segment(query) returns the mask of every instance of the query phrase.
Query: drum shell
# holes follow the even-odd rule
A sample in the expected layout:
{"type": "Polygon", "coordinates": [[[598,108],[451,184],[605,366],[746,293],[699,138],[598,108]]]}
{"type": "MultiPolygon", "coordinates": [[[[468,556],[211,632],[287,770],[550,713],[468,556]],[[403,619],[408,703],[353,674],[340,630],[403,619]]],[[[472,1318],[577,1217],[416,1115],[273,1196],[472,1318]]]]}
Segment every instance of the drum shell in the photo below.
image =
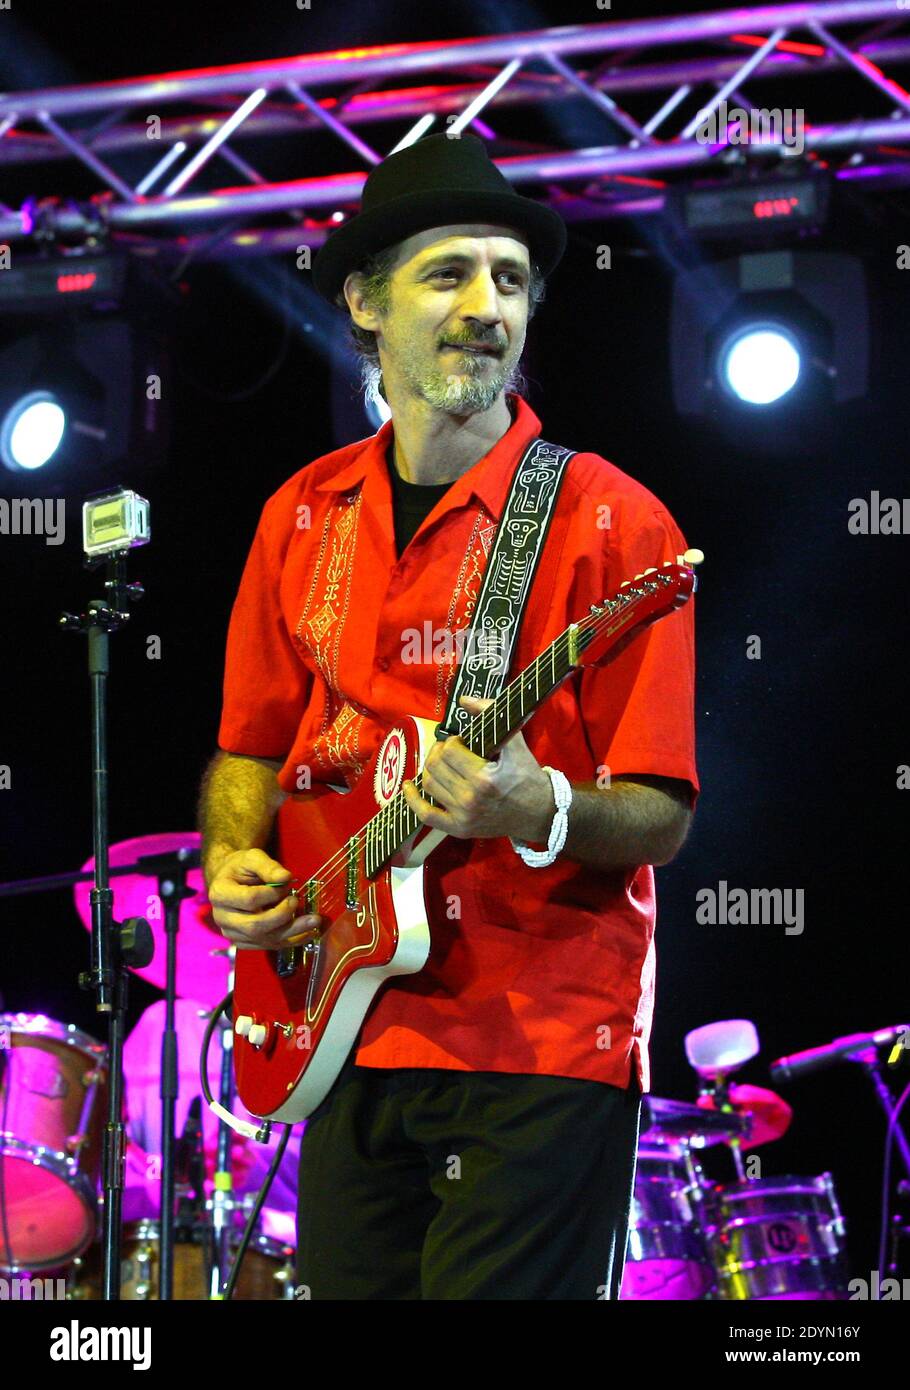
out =
{"type": "MultiPolygon", "coordinates": [[[[294,1252],[292,1247],[260,1234],[252,1237],[245,1255],[233,1299],[237,1301],[269,1300],[292,1298],[294,1286],[294,1252]]],[[[124,1224],[121,1254],[121,1299],[125,1301],[158,1301],[160,1261],[160,1224],[155,1219],[124,1224]]],[[[173,1301],[200,1301],[210,1299],[208,1233],[202,1230],[188,1239],[184,1237],[174,1241],[173,1301]]],[[[101,1246],[97,1244],[75,1264],[68,1277],[68,1298],[80,1301],[93,1301],[102,1298],[103,1270],[101,1246]]],[[[240,1232],[232,1232],[232,1259],[239,1242],[240,1232]]]]}
{"type": "Polygon", "coordinates": [[[699,1222],[701,1189],[698,1172],[692,1164],[689,1172],[682,1153],[674,1148],[639,1149],[637,1160],[624,1274],[620,1298],[626,1300],[696,1300],[704,1297],[713,1284],[713,1275],[706,1243],[699,1222]]]}
{"type": "Polygon", "coordinates": [[[78,1029],[38,1014],[0,1014],[0,1121],[6,1218],[12,1258],[0,1223],[0,1267],[41,1271],[59,1268],[87,1248],[97,1233],[97,1202],[107,1101],[106,1047],[78,1029]]]}
{"type": "Polygon", "coordinates": [[[830,1172],[816,1177],[781,1176],[712,1187],[705,1196],[705,1220],[709,1249],[717,1274],[717,1298],[721,1300],[826,1300],[846,1298],[846,1270],[843,1252],[844,1226],[830,1172]]]}

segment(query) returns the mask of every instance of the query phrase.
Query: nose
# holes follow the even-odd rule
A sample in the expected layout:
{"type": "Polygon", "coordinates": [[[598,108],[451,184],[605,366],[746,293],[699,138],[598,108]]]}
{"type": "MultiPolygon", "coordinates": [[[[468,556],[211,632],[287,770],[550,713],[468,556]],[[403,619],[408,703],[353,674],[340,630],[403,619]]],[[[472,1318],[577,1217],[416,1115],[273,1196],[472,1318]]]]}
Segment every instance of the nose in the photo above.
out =
{"type": "Polygon", "coordinates": [[[496,286],[489,269],[483,267],[472,279],[465,289],[464,296],[459,306],[460,317],[464,320],[473,320],[488,327],[493,327],[501,322],[496,286]]]}

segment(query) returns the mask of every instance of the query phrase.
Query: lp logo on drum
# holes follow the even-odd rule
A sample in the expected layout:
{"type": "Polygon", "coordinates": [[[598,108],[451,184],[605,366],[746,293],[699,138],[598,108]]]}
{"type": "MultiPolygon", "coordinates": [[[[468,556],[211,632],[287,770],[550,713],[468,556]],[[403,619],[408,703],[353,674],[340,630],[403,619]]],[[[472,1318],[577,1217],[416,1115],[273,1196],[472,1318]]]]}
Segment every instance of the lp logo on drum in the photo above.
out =
{"type": "Polygon", "coordinates": [[[9,1049],[11,1045],[11,1031],[8,1024],[0,1024],[0,1051],[4,1051],[9,1049]]]}
{"type": "Polygon", "coordinates": [[[778,1222],[768,1226],[766,1234],[768,1246],[774,1252],[780,1254],[789,1254],[800,1244],[797,1234],[791,1226],[785,1223],[778,1222]]]}

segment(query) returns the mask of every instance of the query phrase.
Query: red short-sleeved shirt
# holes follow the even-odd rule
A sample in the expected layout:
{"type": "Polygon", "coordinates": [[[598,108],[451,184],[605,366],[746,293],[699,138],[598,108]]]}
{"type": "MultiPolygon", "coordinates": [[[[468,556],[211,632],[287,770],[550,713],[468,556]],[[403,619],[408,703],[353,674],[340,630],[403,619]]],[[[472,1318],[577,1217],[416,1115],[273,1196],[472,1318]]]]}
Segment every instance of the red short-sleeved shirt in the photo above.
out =
{"type": "MultiPolygon", "coordinates": [[[[318,459],[292,476],[265,504],[230,619],[219,744],[227,752],[284,760],[278,781],[289,793],[299,789],[299,769],[330,785],[355,781],[388,724],[404,713],[439,720],[445,711],[451,663],[403,661],[407,633],[453,634],[467,627],[516,463],[542,426],[526,402],[512,395],[513,425],[487,455],[451,485],[397,560],[386,452],[392,441],[392,421],[372,436],[318,459]]],[[[547,869],[526,868],[505,838],[465,841],[447,837],[425,863],[425,891],[433,946],[423,971],[384,985],[367,1016],[355,1054],[357,1064],[378,1067],[430,1067],[559,1075],[628,1086],[633,1060],[642,1091],[650,1090],[648,1043],[654,1006],[654,870],[602,873],[562,856],[547,869]]],[[[585,669],[569,679],[535,714],[522,731],[537,761],[560,768],[573,783],[595,782],[601,774],[649,774],[684,780],[699,794],[694,751],[694,622],[692,602],[644,631],[610,666],[585,669]]],[[[513,672],[523,668],[569,624],[636,574],[684,552],[687,541],[653,494],[599,456],[580,452],[570,460],[513,658],[513,672]]]]}

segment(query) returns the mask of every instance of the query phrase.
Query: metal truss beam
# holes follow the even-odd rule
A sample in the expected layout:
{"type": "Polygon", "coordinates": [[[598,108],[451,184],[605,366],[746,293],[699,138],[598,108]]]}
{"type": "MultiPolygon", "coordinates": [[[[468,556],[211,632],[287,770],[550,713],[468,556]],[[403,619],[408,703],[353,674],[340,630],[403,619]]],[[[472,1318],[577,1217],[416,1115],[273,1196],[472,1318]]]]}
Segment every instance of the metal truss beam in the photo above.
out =
{"type": "Polygon", "coordinates": [[[796,156],[784,138],[705,139],[705,121],[728,106],[765,111],[761,96],[767,82],[802,80],[789,107],[805,119],[800,157],[868,188],[910,181],[910,93],[885,71],[910,62],[910,8],[896,8],[894,0],[823,0],[819,3],[766,5],[672,18],[602,23],[442,43],[393,44],[96,84],[0,95],[0,174],[63,159],[100,186],[81,203],[69,197],[32,198],[16,210],[0,202],[0,242],[104,235],[147,254],[226,258],[277,253],[302,245],[319,246],[336,222],[356,209],[365,175],[385,154],[434,127],[456,135],[469,127],[494,144],[499,167],[512,182],[544,184],[543,197],[569,220],[657,212],[669,185],[796,156]],[[550,128],[558,128],[558,107],[569,100],[586,102],[603,128],[603,144],[557,150],[492,128],[518,107],[547,104],[550,128]],[[296,176],[305,137],[318,131],[336,141],[340,169],[327,175],[268,181],[236,147],[240,141],[267,140],[296,176]],[[812,124],[808,96],[820,97],[831,74],[854,81],[858,107],[866,95],[870,114],[844,122],[812,124]],[[218,185],[219,160],[244,182],[218,185]],[[160,121],[160,139],[147,138],[151,117],[160,121]],[[654,50],[669,50],[667,61],[654,61],[654,50]],[[643,113],[650,92],[658,104],[643,113]]]}

